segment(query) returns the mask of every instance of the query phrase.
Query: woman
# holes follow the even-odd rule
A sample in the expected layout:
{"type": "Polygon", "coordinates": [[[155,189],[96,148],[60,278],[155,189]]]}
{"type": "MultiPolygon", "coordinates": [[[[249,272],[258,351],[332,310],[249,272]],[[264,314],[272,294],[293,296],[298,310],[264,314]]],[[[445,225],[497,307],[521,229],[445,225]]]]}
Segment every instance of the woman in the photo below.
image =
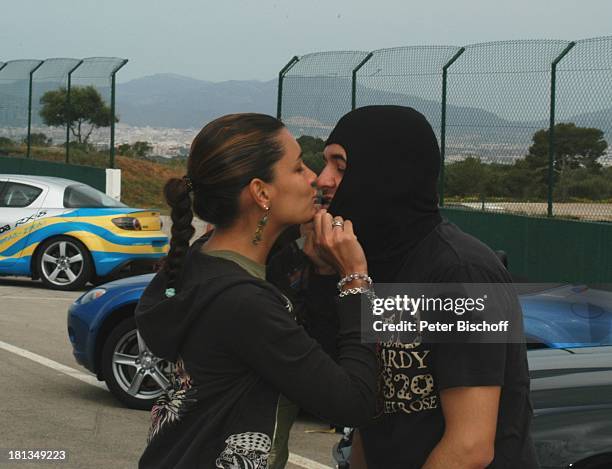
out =
{"type": "Polygon", "coordinates": [[[171,389],[154,405],[148,445],[140,461],[140,467],[267,468],[269,453],[276,437],[276,416],[281,394],[302,408],[329,421],[355,425],[367,421],[375,411],[377,360],[373,346],[360,344],[360,299],[370,285],[364,253],[353,234],[351,222],[317,210],[313,173],[302,163],[300,146],[278,119],[258,114],[238,114],[221,117],[205,126],[192,143],[186,178],[169,180],[164,189],[173,222],[170,250],[162,271],[155,277],[143,295],[135,315],[141,337],[155,355],[176,364],[176,378],[171,389]],[[265,260],[276,238],[287,227],[314,219],[318,251],[345,278],[339,300],[339,365],[329,358],[292,318],[290,301],[264,280],[265,260]],[[193,214],[216,225],[215,231],[207,241],[188,246],[194,230],[191,224],[193,214]]]}

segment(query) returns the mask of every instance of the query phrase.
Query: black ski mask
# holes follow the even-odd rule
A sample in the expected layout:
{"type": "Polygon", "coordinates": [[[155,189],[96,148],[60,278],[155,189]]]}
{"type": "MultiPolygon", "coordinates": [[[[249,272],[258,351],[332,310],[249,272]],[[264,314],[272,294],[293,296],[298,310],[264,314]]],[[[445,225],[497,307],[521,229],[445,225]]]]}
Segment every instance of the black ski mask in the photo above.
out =
{"type": "Polygon", "coordinates": [[[347,168],[330,205],[329,212],[352,221],[357,236],[366,254],[370,274],[375,282],[392,282],[401,267],[417,244],[441,222],[438,206],[437,184],[440,166],[440,152],[435,134],[424,116],[412,108],[399,106],[367,106],[350,112],[341,118],[325,144],[339,144],[345,149],[347,156],[347,168]]]}

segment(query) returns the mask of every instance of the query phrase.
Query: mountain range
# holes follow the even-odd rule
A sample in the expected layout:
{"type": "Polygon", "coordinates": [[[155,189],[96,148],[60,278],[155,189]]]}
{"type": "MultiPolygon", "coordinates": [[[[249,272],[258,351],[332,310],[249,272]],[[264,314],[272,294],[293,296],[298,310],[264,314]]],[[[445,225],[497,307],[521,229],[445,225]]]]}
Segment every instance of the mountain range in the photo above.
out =
{"type": "MultiPolygon", "coordinates": [[[[207,122],[221,115],[237,112],[257,112],[275,115],[277,103],[277,80],[263,81],[240,81],[210,82],[173,74],[157,74],[117,84],[117,110],[121,123],[132,126],[189,129],[199,129],[207,122]]],[[[447,110],[447,145],[456,147],[460,153],[471,152],[474,147],[487,147],[499,155],[500,146],[512,147],[523,155],[535,130],[548,127],[548,119],[511,121],[491,110],[519,110],[527,108],[527,102],[491,102],[488,110],[453,104],[462,100],[451,100],[450,95],[447,110]]],[[[334,77],[291,77],[284,82],[283,120],[294,133],[325,137],[341,116],[350,109],[351,79],[334,77]]],[[[440,126],[441,108],[439,100],[366,87],[358,83],[357,90],[357,105],[376,104],[400,104],[414,107],[425,115],[437,133],[440,126]]],[[[0,82],[0,127],[17,127],[27,125],[27,80],[0,82]]],[[[612,145],[612,103],[598,104],[601,109],[575,113],[563,112],[558,114],[564,122],[573,122],[580,126],[596,127],[603,130],[612,145]]],[[[33,125],[40,124],[38,100],[46,90],[58,88],[56,83],[40,81],[34,83],[33,108],[33,125]]],[[[110,89],[98,87],[100,93],[108,99],[110,89]]],[[[542,109],[539,115],[546,117],[548,110],[542,109]]]]}
{"type": "Polygon", "coordinates": [[[225,114],[237,112],[257,112],[269,114],[276,114],[276,98],[277,88],[276,81],[228,81],[216,83],[195,79],[173,74],[157,74],[117,85],[117,107],[121,122],[134,126],[143,126],[199,129],[208,121],[225,114]]]}
{"type": "MultiPolygon", "coordinates": [[[[157,74],[117,85],[117,108],[122,123],[134,126],[144,126],[199,129],[207,122],[221,115],[237,112],[257,112],[275,115],[277,102],[277,80],[263,81],[240,81],[210,82],[172,74],[157,74]]],[[[315,78],[285,80],[284,87],[283,120],[291,127],[311,135],[325,136],[341,115],[350,109],[350,98],[351,83],[349,79],[321,77],[315,78]]],[[[448,135],[470,135],[482,141],[512,143],[523,142],[526,136],[530,138],[535,130],[548,127],[548,119],[529,120],[517,122],[502,118],[493,112],[475,107],[455,105],[448,103],[447,110],[448,135]]],[[[440,101],[370,88],[357,85],[357,105],[376,104],[399,104],[411,106],[425,114],[435,130],[439,128],[441,109],[440,101]]],[[[568,115],[564,112],[563,121],[574,122],[578,125],[599,128],[612,137],[612,103],[606,109],[568,115]]],[[[547,115],[547,108],[539,115],[547,115]]]]}

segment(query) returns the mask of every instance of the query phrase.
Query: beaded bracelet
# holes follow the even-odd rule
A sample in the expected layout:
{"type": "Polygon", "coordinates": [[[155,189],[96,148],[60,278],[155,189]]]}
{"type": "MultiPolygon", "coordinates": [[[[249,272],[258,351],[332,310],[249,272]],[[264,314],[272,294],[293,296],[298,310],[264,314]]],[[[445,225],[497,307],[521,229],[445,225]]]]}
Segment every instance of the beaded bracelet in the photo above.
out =
{"type": "Polygon", "coordinates": [[[370,291],[369,288],[361,287],[357,287],[355,288],[349,288],[340,292],[338,297],[344,297],[350,295],[361,294],[365,294],[370,291]]]}
{"type": "Polygon", "coordinates": [[[340,292],[338,297],[342,298],[350,295],[363,294],[370,301],[371,305],[377,297],[375,292],[372,288],[366,287],[357,287],[353,288],[349,288],[340,292]]]}
{"type": "Polygon", "coordinates": [[[343,278],[337,283],[337,287],[339,291],[342,291],[342,287],[346,284],[354,280],[364,280],[368,285],[369,289],[372,285],[372,279],[367,274],[359,273],[353,273],[348,275],[343,278]]]}

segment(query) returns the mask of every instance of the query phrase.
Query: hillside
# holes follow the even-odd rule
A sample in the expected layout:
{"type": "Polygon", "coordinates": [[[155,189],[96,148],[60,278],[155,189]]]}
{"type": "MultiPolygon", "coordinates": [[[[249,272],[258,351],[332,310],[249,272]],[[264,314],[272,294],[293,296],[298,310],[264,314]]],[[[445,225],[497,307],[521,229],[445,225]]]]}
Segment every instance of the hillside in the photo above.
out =
{"type": "MultiPolygon", "coordinates": [[[[166,180],[172,177],[182,177],[185,173],[184,161],[176,160],[170,160],[166,163],[162,163],[123,156],[116,156],[116,167],[122,171],[122,192],[121,201],[131,207],[144,208],[159,208],[163,213],[167,213],[168,209],[163,198],[163,186],[166,180]]],[[[96,153],[84,154],[77,153],[71,156],[71,163],[99,167],[107,167],[108,155],[96,153]]],[[[43,148],[34,147],[32,153],[39,159],[51,161],[63,162],[65,157],[63,150],[51,147],[43,148]]],[[[14,156],[23,156],[26,148],[22,146],[15,149],[14,156]]]]}
{"type": "Polygon", "coordinates": [[[148,208],[159,208],[162,212],[166,213],[168,208],[163,198],[163,188],[165,181],[172,177],[182,177],[185,173],[185,169],[183,165],[177,165],[163,164],[127,157],[121,156],[117,158],[117,167],[122,170],[122,202],[130,206],[148,208]]]}

